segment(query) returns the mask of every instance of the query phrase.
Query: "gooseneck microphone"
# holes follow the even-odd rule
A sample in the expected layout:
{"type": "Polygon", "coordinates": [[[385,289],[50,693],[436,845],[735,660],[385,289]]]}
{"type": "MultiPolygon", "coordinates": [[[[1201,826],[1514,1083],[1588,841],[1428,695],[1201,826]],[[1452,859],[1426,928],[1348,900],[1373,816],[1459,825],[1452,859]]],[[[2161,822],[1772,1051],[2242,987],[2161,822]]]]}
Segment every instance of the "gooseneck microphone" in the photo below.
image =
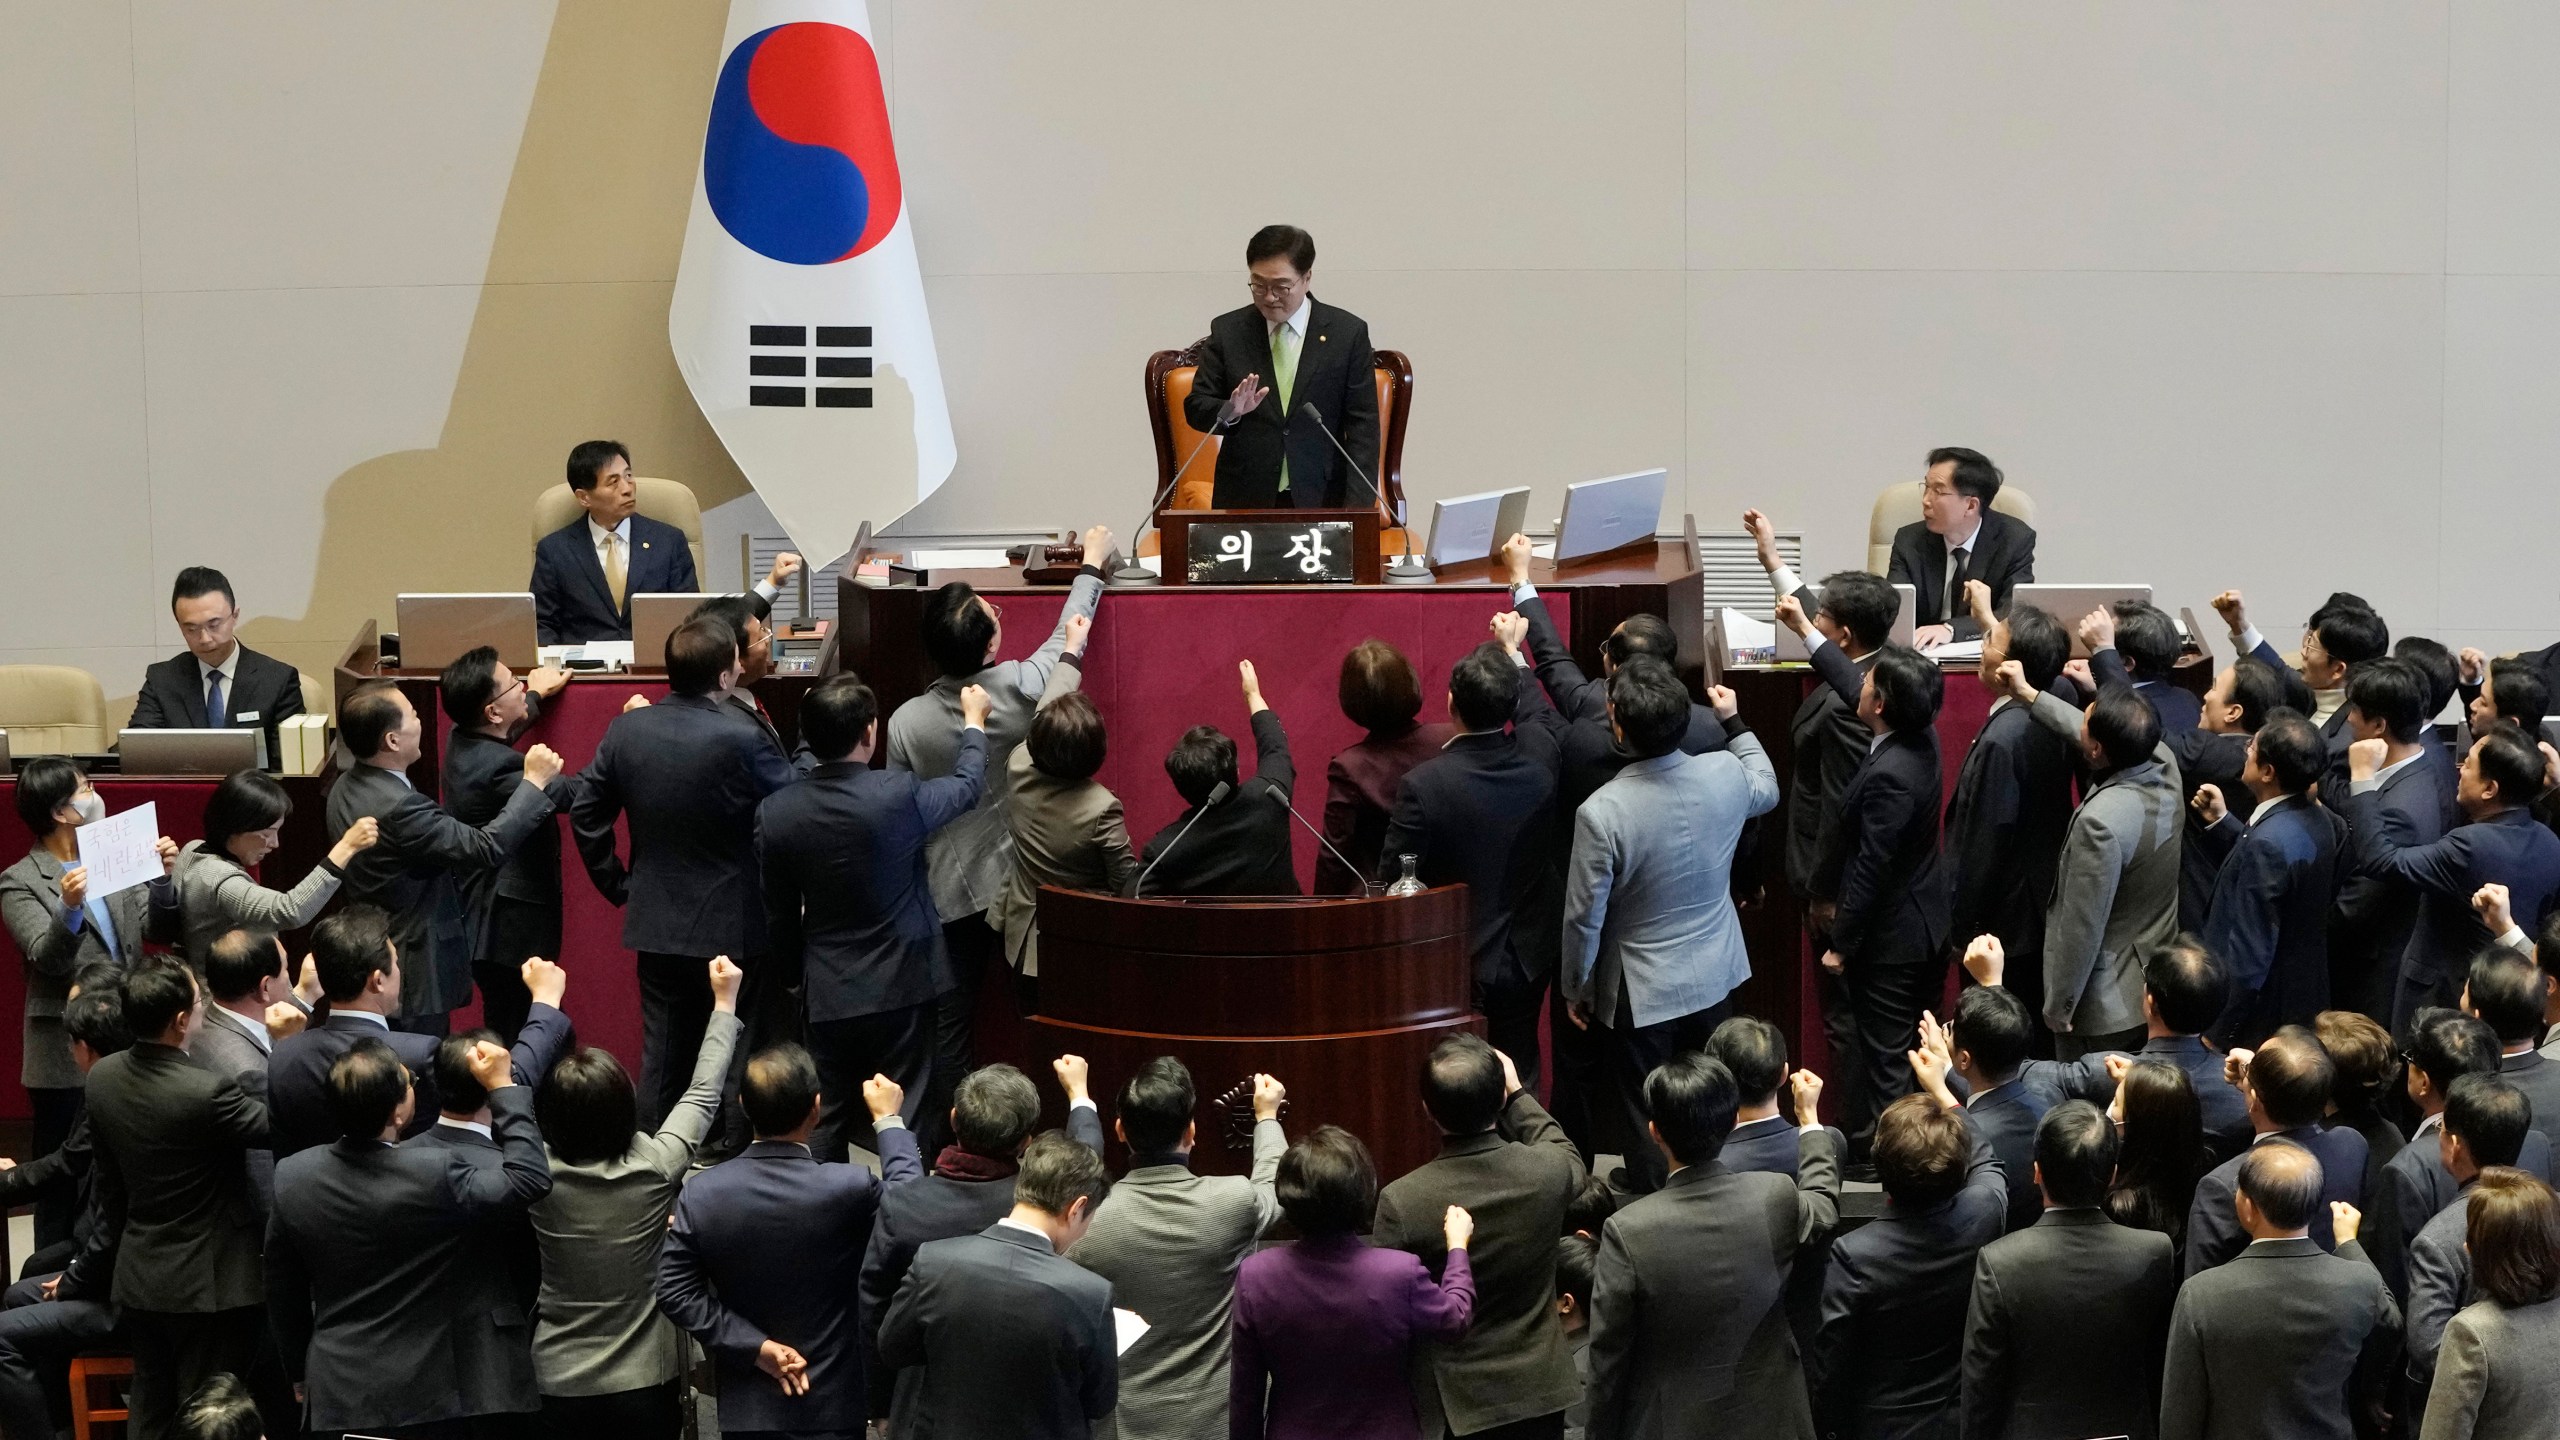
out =
{"type": "Polygon", "coordinates": [[[1256,780],[1264,785],[1269,796],[1279,801],[1300,826],[1308,830],[1361,886],[1363,897],[1375,896],[1381,888],[1347,859],[1322,832],[1297,811],[1287,791],[1280,786],[1276,780],[1265,780],[1257,775],[1256,780]]]}
{"type": "Polygon", "coordinates": [[[1192,817],[1157,856],[1145,867],[1131,884],[1128,894],[1129,898],[1137,898],[1143,895],[1143,887],[1152,870],[1174,851],[1189,832],[1209,810],[1230,796],[1232,788],[1226,781],[1219,781],[1192,817]]]}
{"type": "Polygon", "coordinates": [[[1168,482],[1154,497],[1146,515],[1131,533],[1129,562],[1111,573],[1110,583],[1123,586],[1155,585],[1161,583],[1160,575],[1139,565],[1135,554],[1138,540],[1153,525],[1159,509],[1176,488],[1193,463],[1210,447],[1210,441],[1233,421],[1222,406],[1219,418],[1199,440],[1168,482]]]}
{"type": "MultiPolygon", "coordinates": [[[[1319,410],[1312,401],[1298,407],[1296,416],[1314,425],[1332,444],[1361,479],[1370,496],[1372,506],[1383,505],[1383,499],[1376,484],[1325,423],[1319,410]]],[[[1403,523],[1403,517],[1398,515],[1397,520],[1403,532],[1403,555],[1386,569],[1386,578],[1392,583],[1429,583],[1434,577],[1428,566],[1412,556],[1410,528],[1403,523]]]]}

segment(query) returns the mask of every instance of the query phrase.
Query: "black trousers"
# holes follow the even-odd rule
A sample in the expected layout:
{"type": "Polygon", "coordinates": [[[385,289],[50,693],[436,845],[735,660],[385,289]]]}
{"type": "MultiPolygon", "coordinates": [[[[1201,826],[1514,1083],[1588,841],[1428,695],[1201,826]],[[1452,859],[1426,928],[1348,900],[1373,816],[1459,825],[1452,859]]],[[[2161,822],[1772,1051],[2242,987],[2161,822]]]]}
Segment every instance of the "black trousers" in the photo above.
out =
{"type": "MultiPolygon", "coordinates": [[[[681,1097],[690,1080],[712,1008],[707,958],[641,951],[636,960],[643,1010],[643,1066],[637,1085],[638,1121],[643,1132],[654,1130],[681,1097]]],[[[749,1127],[736,1101],[746,1063],[756,1053],[796,1034],[796,1018],[785,1014],[792,997],[778,982],[772,966],[757,957],[732,957],[743,971],[737,1009],[745,1033],[732,1059],[724,1088],[723,1123],[714,1130],[719,1148],[733,1150],[747,1143],[749,1127]]]]}
{"type": "Polygon", "coordinates": [[[914,1131],[935,1078],[936,1004],[927,1002],[877,1014],[808,1024],[809,1047],[817,1067],[823,1108],[819,1128],[812,1140],[812,1151],[821,1162],[847,1160],[849,1144],[877,1152],[878,1144],[862,1094],[862,1084],[876,1074],[884,1074],[904,1089],[900,1118],[914,1131]]]}
{"type": "Polygon", "coordinates": [[[528,1015],[531,997],[521,978],[522,962],[535,957],[558,960],[564,931],[560,905],[499,897],[493,899],[488,931],[487,953],[473,964],[473,977],[480,994],[484,1023],[512,1046],[528,1015]]]}
{"type": "MultiPolygon", "coordinates": [[[[31,1088],[27,1091],[32,1107],[32,1149],[39,1158],[62,1147],[82,1110],[83,1089],[75,1088],[31,1088]]],[[[65,1182],[49,1185],[35,1202],[34,1243],[40,1248],[68,1241],[80,1207],[79,1186],[65,1182]]]]}
{"type": "Polygon", "coordinates": [[[1943,952],[1937,958],[1884,964],[1850,963],[1841,982],[1852,1021],[1852,1047],[1832,1051],[1835,1073],[1857,1070],[1860,1109],[1852,1115],[1844,1105],[1842,1122],[1854,1155],[1863,1158],[1871,1151],[1876,1116],[1894,1100],[1913,1092],[1916,1085],[1906,1054],[1917,1046],[1919,1015],[1940,1002],[1947,970],[1943,952]]]}
{"type": "Polygon", "coordinates": [[[1001,936],[987,924],[983,910],[945,922],[942,928],[955,988],[935,1000],[933,1011],[933,1064],[928,1088],[914,1125],[922,1152],[928,1159],[951,1141],[948,1114],[958,1082],[975,1066],[974,1023],[981,987],[988,970],[1002,961],[1001,936]]]}
{"type": "Polygon", "coordinates": [[[114,1306],[95,1300],[42,1301],[39,1288],[48,1276],[34,1276],[9,1287],[0,1314],[0,1435],[16,1440],[20,1437],[50,1437],[57,1433],[56,1415],[68,1419],[65,1371],[71,1358],[85,1350],[110,1343],[118,1328],[114,1306]]]}
{"type": "Polygon", "coordinates": [[[1540,1078],[1538,1026],[1549,988],[1548,976],[1530,980],[1476,981],[1475,994],[1477,1008],[1485,1017],[1489,1044],[1511,1058],[1524,1089],[1537,1090],[1540,1078]]]}
{"type": "Polygon", "coordinates": [[[1649,1118],[1644,1099],[1644,1081],[1651,1071],[1677,1054],[1703,1049],[1716,1027],[1733,1014],[1731,997],[1707,1008],[1650,1025],[1635,1026],[1630,1004],[1622,993],[1614,1023],[1599,1030],[1603,1069],[1602,1100],[1595,1105],[1609,1120],[1603,1135],[1620,1145],[1629,1187],[1640,1196],[1660,1189],[1667,1178],[1668,1162],[1647,1133],[1649,1118]]]}
{"type": "Polygon", "coordinates": [[[551,1440],[673,1440],[683,1431],[679,1381],[671,1380],[645,1389],[582,1397],[542,1396],[541,1433],[551,1440]]]}
{"type": "Polygon", "coordinates": [[[1574,1025],[1568,1014],[1568,1004],[1560,989],[1551,990],[1548,1011],[1548,1031],[1554,1072],[1551,1082],[1551,1098],[1546,1108],[1585,1158],[1600,1153],[1597,1111],[1605,1101],[1601,1035],[1574,1025]]]}
{"type": "MultiPolygon", "coordinates": [[[[1467,1433],[1462,1440],[1560,1440],[1565,1430],[1565,1412],[1558,1412],[1551,1415],[1526,1419],[1467,1433]]],[[[1457,1432],[1451,1429],[1448,1433],[1452,1440],[1461,1440],[1457,1432]]]]}
{"type": "Polygon", "coordinates": [[[130,1431],[136,1440],[169,1440],[177,1435],[176,1419],[180,1403],[217,1372],[249,1377],[257,1359],[265,1322],[264,1307],[253,1306],[216,1312],[180,1313],[124,1308],[122,1318],[134,1357],[133,1386],[130,1397],[130,1431]]]}

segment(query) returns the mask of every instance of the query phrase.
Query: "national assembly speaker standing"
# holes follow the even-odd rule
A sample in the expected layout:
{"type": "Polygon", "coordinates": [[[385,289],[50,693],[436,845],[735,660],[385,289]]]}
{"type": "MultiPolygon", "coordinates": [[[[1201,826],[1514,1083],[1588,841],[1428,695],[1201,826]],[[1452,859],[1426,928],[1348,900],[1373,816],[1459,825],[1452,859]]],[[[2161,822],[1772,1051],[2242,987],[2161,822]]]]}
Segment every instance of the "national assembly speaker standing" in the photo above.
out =
{"type": "Polygon", "coordinates": [[[1252,304],[1213,320],[1184,408],[1186,421],[1203,434],[1225,426],[1216,464],[1213,505],[1216,509],[1355,506],[1375,503],[1375,465],[1380,435],[1373,352],[1365,321],[1311,297],[1315,242],[1303,229],[1274,225],[1255,232],[1246,249],[1252,304]],[[1325,432],[1364,467],[1357,478],[1325,432]],[[1321,429],[1298,413],[1311,404],[1322,421],[1321,429]]]}

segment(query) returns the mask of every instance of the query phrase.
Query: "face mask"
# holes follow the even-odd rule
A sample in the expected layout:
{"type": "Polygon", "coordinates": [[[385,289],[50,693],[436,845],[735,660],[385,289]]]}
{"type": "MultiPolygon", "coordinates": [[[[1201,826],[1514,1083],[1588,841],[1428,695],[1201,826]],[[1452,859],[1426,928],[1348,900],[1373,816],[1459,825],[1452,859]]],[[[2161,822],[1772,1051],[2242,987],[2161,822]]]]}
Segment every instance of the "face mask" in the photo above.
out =
{"type": "Polygon", "coordinates": [[[94,824],[103,820],[107,814],[103,799],[94,791],[76,795],[71,802],[81,824],[94,824]]]}

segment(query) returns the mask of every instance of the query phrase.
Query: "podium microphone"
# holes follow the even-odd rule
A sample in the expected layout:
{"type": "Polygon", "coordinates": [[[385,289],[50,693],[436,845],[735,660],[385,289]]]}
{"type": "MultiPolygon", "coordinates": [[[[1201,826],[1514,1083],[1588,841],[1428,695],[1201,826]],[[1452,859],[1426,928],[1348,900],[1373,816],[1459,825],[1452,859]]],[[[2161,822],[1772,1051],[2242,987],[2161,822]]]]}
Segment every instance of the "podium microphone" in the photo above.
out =
{"type": "Polygon", "coordinates": [[[1257,780],[1264,784],[1270,797],[1278,800],[1299,825],[1308,830],[1361,886],[1363,898],[1376,896],[1381,887],[1360,872],[1317,827],[1313,826],[1294,806],[1287,792],[1275,781],[1262,781],[1258,775],[1257,780]]]}
{"type": "Polygon", "coordinates": [[[1202,436],[1168,482],[1156,495],[1150,505],[1148,514],[1131,533],[1129,563],[1113,571],[1109,579],[1110,584],[1124,587],[1149,586],[1161,584],[1161,576],[1138,565],[1135,553],[1137,541],[1154,522],[1159,509],[1176,488],[1194,461],[1209,448],[1210,440],[1232,422],[1222,406],[1220,416],[1209,431],[1202,436]]]}
{"type": "MultiPolygon", "coordinates": [[[[1327,438],[1360,478],[1370,494],[1372,507],[1383,505],[1383,499],[1376,485],[1325,423],[1316,405],[1310,401],[1298,407],[1295,416],[1312,424],[1327,438]]],[[[1410,528],[1402,524],[1403,516],[1397,520],[1404,531],[1404,554],[1386,569],[1385,576],[1390,583],[1430,583],[1434,577],[1428,566],[1413,557],[1410,547],[1410,528]]]]}
{"type": "Polygon", "coordinates": [[[1229,797],[1233,788],[1226,782],[1219,781],[1193,816],[1157,856],[1145,867],[1131,884],[1127,898],[1138,898],[1142,896],[1144,883],[1155,867],[1175,850],[1192,827],[1214,806],[1229,797]]]}

